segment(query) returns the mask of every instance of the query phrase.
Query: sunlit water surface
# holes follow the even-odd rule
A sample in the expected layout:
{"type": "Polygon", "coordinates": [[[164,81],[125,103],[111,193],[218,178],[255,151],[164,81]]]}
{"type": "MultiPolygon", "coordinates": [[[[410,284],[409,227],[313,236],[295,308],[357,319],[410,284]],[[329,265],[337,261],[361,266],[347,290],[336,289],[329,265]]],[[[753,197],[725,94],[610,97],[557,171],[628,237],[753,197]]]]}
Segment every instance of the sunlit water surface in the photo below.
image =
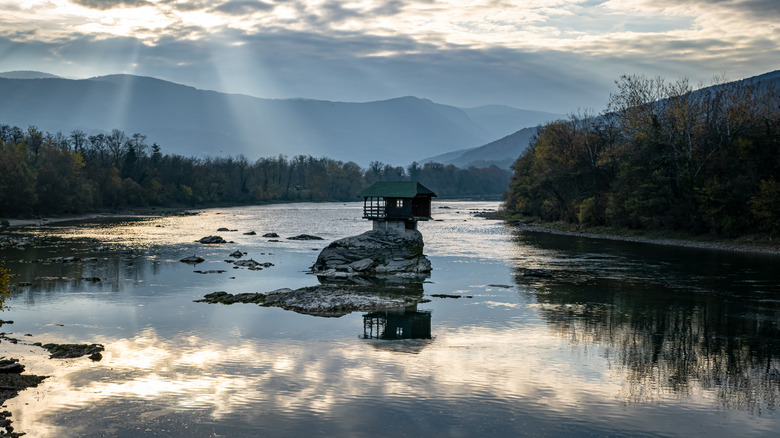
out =
{"type": "Polygon", "coordinates": [[[431,339],[364,340],[363,313],[327,319],[249,304],[215,305],[192,302],[213,291],[260,292],[318,284],[317,278],[305,272],[328,241],[369,230],[370,223],[361,219],[361,203],[299,204],[205,210],[198,215],[43,227],[38,232],[45,240],[38,248],[6,249],[1,255],[20,281],[32,282],[14,297],[2,318],[16,321],[2,328],[21,340],[15,345],[3,342],[3,355],[23,358],[28,372],[52,376],[7,403],[17,429],[34,437],[255,436],[689,436],[774,436],[780,428],[777,404],[780,399],[780,293],[779,258],[517,232],[498,221],[474,217],[476,211],[496,208],[498,203],[442,201],[433,204],[435,220],[420,225],[434,270],[423,290],[431,301],[417,307],[431,313],[431,339]],[[106,347],[103,360],[94,364],[87,359],[51,360],[31,342],[103,343],[106,347]],[[237,249],[257,261],[275,264],[262,271],[235,269],[225,261],[237,249]],[[206,246],[194,241],[215,233],[235,243],[206,246]],[[76,256],[84,260],[76,263],[28,263],[57,256],[76,256]],[[304,233],[322,236],[325,241],[293,241],[285,238],[304,233]],[[207,260],[193,267],[177,260],[195,254],[207,260]],[[281,235],[277,242],[260,236],[269,231],[281,235]],[[432,294],[458,295],[462,298],[435,298],[432,294]],[[200,274],[195,271],[226,270],[222,273],[200,274]],[[99,283],[82,279],[100,276],[99,283]]]}

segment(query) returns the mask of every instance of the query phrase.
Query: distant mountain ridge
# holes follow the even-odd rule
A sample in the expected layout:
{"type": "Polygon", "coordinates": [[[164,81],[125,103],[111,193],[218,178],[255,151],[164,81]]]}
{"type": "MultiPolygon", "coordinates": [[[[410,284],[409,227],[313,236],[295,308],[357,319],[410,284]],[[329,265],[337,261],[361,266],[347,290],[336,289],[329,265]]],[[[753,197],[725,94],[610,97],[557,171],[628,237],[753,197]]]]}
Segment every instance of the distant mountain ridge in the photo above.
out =
{"type": "MultiPolygon", "coordinates": [[[[466,148],[426,158],[420,162],[436,162],[444,164],[450,164],[463,168],[474,167],[481,168],[495,165],[508,170],[525,148],[529,146],[530,141],[538,131],[538,125],[554,120],[540,117],[538,122],[497,140],[478,147],[466,148]]],[[[759,82],[767,86],[774,86],[780,93],[780,70],[756,76],[739,80],[732,82],[759,82]]],[[[729,83],[702,88],[693,92],[703,92],[729,85],[729,83]]],[[[566,118],[560,115],[554,118],[566,118]]],[[[477,116],[472,118],[480,120],[477,116]]]]}
{"type": "Polygon", "coordinates": [[[61,77],[52,74],[35,71],[18,70],[20,71],[12,71],[4,72],[0,73],[0,78],[11,79],[44,79],[59,78],[61,77]]]}
{"type": "Polygon", "coordinates": [[[279,154],[324,156],[345,161],[354,161],[363,166],[374,160],[395,165],[405,165],[431,155],[480,145],[536,122],[544,113],[520,110],[508,107],[480,107],[466,110],[410,96],[374,102],[356,103],[295,99],[277,100],[203,90],[154,78],[128,75],[111,75],[73,81],[37,72],[10,72],[0,75],[0,123],[26,127],[32,125],[44,131],[67,134],[76,129],[92,134],[118,128],[129,134],[137,132],[146,135],[149,143],[158,142],[165,152],[191,156],[246,155],[250,160],[279,154]]]}
{"type": "Polygon", "coordinates": [[[510,169],[516,160],[522,152],[529,144],[534,135],[539,131],[537,126],[522,129],[514,133],[480,147],[464,149],[464,150],[455,151],[425,159],[422,163],[429,162],[436,162],[444,164],[451,164],[461,168],[466,168],[470,167],[483,168],[493,165],[503,169],[510,169]]]}

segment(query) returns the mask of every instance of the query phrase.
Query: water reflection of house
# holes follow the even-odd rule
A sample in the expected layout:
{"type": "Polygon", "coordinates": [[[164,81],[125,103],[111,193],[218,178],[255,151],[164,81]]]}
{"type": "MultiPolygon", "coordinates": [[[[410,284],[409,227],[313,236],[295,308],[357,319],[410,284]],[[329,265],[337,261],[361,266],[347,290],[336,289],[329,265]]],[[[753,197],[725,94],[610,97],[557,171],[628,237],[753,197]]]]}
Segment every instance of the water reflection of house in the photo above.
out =
{"type": "Polygon", "coordinates": [[[405,339],[431,339],[431,311],[403,310],[384,310],[370,313],[363,315],[364,329],[363,339],[384,339],[388,340],[405,339]]]}

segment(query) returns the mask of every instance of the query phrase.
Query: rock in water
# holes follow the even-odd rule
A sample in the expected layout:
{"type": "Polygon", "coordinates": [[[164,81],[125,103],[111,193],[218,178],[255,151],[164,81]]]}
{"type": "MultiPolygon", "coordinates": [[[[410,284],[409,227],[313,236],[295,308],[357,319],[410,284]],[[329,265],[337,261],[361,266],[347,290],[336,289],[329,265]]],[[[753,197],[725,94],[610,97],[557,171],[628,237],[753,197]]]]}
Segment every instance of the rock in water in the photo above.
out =
{"type": "Polygon", "coordinates": [[[18,359],[4,359],[0,361],[0,374],[18,374],[23,372],[25,368],[22,364],[18,363],[18,359]]]}
{"type": "Polygon", "coordinates": [[[321,251],[311,270],[320,275],[388,275],[419,274],[431,272],[431,263],[423,254],[423,241],[422,234],[415,230],[406,230],[404,234],[379,230],[372,230],[357,236],[352,236],[334,241],[321,251]]]}
{"type": "Polygon", "coordinates": [[[215,235],[213,236],[208,236],[204,237],[197,241],[200,243],[207,244],[222,244],[227,243],[221,236],[217,236],[215,235]]]}
{"type": "Polygon", "coordinates": [[[297,236],[288,237],[287,239],[290,240],[325,240],[321,237],[307,234],[301,234],[297,236]]]}
{"type": "Polygon", "coordinates": [[[189,256],[182,259],[179,261],[181,262],[189,264],[198,264],[204,262],[205,260],[199,256],[193,255],[194,256],[189,256]]]}
{"type": "Polygon", "coordinates": [[[370,286],[344,285],[327,285],[322,285],[306,287],[294,290],[287,288],[280,289],[265,293],[251,293],[231,294],[221,291],[205,295],[203,299],[194,302],[230,304],[239,303],[253,303],[268,307],[278,307],[304,314],[328,317],[337,317],[358,311],[374,311],[392,308],[400,308],[417,304],[424,301],[422,293],[411,292],[404,287],[384,288],[381,294],[377,294],[376,288],[370,286]]]}

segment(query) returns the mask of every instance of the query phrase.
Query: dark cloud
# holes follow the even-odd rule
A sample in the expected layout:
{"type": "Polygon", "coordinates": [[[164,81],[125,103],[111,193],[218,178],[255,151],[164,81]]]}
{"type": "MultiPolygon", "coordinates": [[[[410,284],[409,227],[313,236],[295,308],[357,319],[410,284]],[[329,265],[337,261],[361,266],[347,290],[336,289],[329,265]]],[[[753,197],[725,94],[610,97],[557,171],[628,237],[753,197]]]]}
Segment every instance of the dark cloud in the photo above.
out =
{"type": "Polygon", "coordinates": [[[180,11],[192,11],[205,10],[209,9],[213,7],[214,1],[212,0],[187,0],[183,1],[177,0],[160,0],[157,4],[162,4],[167,6],[175,10],[180,11]]]}
{"type": "Polygon", "coordinates": [[[344,8],[339,0],[331,0],[321,5],[320,8],[323,14],[317,17],[317,21],[329,23],[338,23],[351,18],[360,17],[362,14],[356,10],[344,8]]]}
{"type": "Polygon", "coordinates": [[[398,0],[385,1],[385,2],[371,11],[373,15],[384,16],[392,16],[398,14],[402,10],[405,5],[404,1],[398,0]]]}
{"type": "Polygon", "coordinates": [[[269,11],[274,9],[275,5],[255,0],[229,0],[211,9],[215,11],[231,15],[240,15],[249,14],[260,11],[269,11]]]}
{"type": "Polygon", "coordinates": [[[459,106],[498,104],[564,113],[582,107],[603,110],[616,78],[623,74],[639,73],[675,78],[688,75],[693,83],[709,81],[713,74],[724,72],[734,78],[751,76],[776,69],[776,59],[780,59],[780,47],[767,40],[730,42],[713,39],[684,41],[661,35],[647,37],[635,42],[607,43],[593,49],[598,55],[549,50],[527,51],[502,48],[471,50],[455,46],[444,47],[429,45],[404,36],[372,36],[356,32],[320,33],[267,28],[257,35],[230,28],[213,34],[200,27],[172,25],[165,36],[148,45],[132,38],[100,38],[87,36],[50,43],[35,41],[36,36],[17,33],[0,38],[0,66],[7,70],[18,69],[40,70],[63,76],[77,76],[75,72],[61,70],[61,66],[83,66],[91,75],[124,72],[157,77],[202,88],[274,98],[298,97],[342,101],[370,101],[412,95],[459,106]],[[757,63],[756,53],[762,54],[757,63]]]}
{"type": "Polygon", "coordinates": [[[88,8],[100,10],[106,10],[123,7],[128,7],[132,8],[145,6],[151,4],[145,0],[70,0],[74,3],[88,8]]]}
{"type": "Polygon", "coordinates": [[[760,19],[780,19],[780,5],[777,0],[653,0],[652,5],[664,5],[675,6],[683,4],[688,4],[699,5],[705,7],[714,7],[731,9],[734,13],[760,19]]]}

